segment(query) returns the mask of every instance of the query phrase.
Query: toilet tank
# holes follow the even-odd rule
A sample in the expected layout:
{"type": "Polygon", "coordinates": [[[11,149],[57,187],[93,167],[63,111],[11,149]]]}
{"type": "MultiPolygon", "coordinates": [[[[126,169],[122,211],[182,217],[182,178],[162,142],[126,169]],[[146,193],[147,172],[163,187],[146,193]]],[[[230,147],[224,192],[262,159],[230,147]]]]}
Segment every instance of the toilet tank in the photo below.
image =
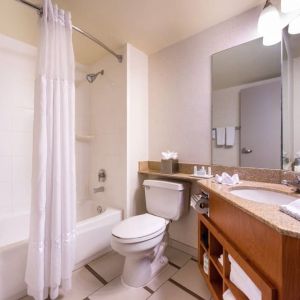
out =
{"type": "Polygon", "coordinates": [[[144,180],[143,185],[145,189],[146,207],[147,211],[151,214],[170,220],[177,220],[187,213],[189,209],[189,205],[190,201],[189,196],[189,191],[190,187],[189,183],[169,181],[157,180],[144,180]]]}

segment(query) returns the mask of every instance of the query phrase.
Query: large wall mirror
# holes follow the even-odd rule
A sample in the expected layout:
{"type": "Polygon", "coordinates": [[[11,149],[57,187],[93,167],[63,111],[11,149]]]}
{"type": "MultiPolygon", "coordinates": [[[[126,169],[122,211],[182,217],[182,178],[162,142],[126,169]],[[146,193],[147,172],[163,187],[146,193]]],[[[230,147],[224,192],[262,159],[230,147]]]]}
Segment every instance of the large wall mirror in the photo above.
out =
{"type": "Polygon", "coordinates": [[[293,169],[293,162],[300,148],[300,35],[291,36],[284,32],[283,42],[272,46],[264,47],[261,38],[249,42],[227,50],[212,55],[212,163],[218,165],[278,169],[293,169]]]}

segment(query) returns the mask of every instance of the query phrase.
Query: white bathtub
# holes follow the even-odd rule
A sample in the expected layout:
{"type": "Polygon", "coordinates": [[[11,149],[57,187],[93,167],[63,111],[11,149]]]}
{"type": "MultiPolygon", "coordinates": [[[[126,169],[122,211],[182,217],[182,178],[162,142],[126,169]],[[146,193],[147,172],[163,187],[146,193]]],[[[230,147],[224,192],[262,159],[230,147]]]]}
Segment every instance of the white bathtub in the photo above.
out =
{"type": "MultiPolygon", "coordinates": [[[[0,300],[15,300],[26,295],[26,286],[24,282],[25,271],[27,252],[29,225],[29,214],[21,214],[13,217],[0,219],[0,300]]],[[[79,206],[77,210],[78,211],[77,235],[76,258],[76,267],[79,267],[96,257],[102,255],[110,250],[110,240],[112,227],[116,224],[121,221],[122,215],[121,210],[110,208],[106,208],[100,215],[97,211],[98,202],[93,201],[87,201],[79,206]]]]}

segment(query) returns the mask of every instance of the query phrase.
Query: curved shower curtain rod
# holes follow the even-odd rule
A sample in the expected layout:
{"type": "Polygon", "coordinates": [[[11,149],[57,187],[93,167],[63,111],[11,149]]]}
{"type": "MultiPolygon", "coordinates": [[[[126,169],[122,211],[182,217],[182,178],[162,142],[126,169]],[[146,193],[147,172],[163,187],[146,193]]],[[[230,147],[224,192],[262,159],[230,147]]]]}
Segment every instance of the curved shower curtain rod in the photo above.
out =
{"type": "MultiPolygon", "coordinates": [[[[78,32],[96,43],[97,44],[103,48],[117,58],[118,62],[121,63],[123,59],[123,56],[119,54],[118,54],[112,50],[102,42],[87,32],[74,25],[72,25],[73,30],[77,31],[78,32]]],[[[42,7],[40,7],[28,1],[24,0],[15,0],[30,7],[38,11],[40,15],[41,13],[42,15],[42,7]]]]}

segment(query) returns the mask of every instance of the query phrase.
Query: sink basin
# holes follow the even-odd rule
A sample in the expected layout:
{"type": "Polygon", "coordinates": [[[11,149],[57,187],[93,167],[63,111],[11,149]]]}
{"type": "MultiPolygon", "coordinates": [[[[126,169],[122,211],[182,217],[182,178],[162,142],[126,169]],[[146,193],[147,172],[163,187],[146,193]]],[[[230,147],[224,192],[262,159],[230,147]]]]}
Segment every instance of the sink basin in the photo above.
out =
{"type": "Polygon", "coordinates": [[[261,203],[284,205],[288,204],[298,198],[278,192],[262,189],[253,189],[245,188],[243,189],[235,189],[230,191],[231,194],[238,196],[245,199],[261,203]]]}

